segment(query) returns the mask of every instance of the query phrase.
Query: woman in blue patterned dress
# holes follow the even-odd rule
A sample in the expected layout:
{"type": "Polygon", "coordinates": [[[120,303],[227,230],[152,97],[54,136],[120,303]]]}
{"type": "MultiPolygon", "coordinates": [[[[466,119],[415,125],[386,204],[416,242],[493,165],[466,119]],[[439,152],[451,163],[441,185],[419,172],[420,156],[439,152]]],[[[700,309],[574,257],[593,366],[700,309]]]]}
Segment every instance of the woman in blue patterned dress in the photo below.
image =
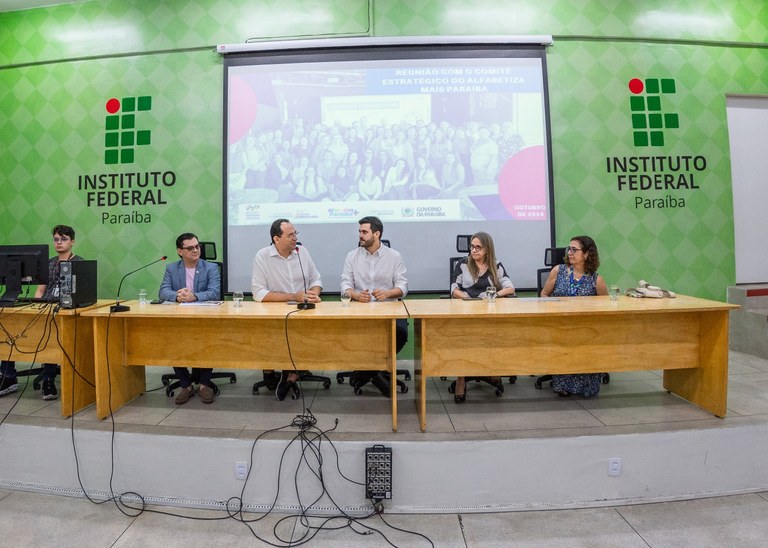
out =
{"type": "MultiPolygon", "coordinates": [[[[552,296],[583,296],[608,295],[608,290],[605,281],[597,272],[600,263],[597,246],[592,238],[588,236],[577,236],[572,238],[569,245],[566,249],[565,264],[558,265],[553,268],[545,284],[541,294],[543,297],[552,296]]],[[[601,386],[603,373],[593,373],[591,374],[577,374],[553,375],[551,385],[555,392],[564,398],[574,394],[578,394],[588,397],[596,396],[599,392],[601,386]]]]}

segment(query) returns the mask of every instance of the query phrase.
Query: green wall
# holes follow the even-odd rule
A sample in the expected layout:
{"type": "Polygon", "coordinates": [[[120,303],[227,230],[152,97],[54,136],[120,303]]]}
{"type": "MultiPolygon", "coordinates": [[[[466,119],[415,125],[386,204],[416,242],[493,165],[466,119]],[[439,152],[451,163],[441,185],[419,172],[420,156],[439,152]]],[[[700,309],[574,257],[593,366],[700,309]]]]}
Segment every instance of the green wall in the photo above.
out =
{"type": "MultiPolygon", "coordinates": [[[[100,296],[113,297],[121,274],[164,254],[175,257],[174,238],[182,231],[193,230],[203,238],[222,243],[222,60],[214,51],[215,44],[241,42],[249,38],[283,38],[329,36],[552,34],[555,40],[547,55],[549,80],[558,244],[566,244],[570,235],[586,232],[597,239],[606,278],[625,287],[642,278],[679,292],[724,300],[726,287],[735,280],[732,208],[725,94],[768,94],[768,4],[762,0],[733,0],[690,2],[583,0],[458,1],[452,0],[337,0],[266,0],[111,1],[79,3],[0,14],[0,244],[46,241],[52,224],[71,223],[78,231],[77,253],[99,259],[100,296]],[[667,191],[618,189],[617,173],[608,173],[607,159],[640,156],[703,157],[707,168],[693,172],[695,188],[667,191]],[[628,81],[633,78],[675,80],[675,94],[660,95],[663,113],[678,114],[679,128],[664,129],[664,146],[638,147],[633,141],[628,81]],[[89,206],[87,190],[78,188],[84,177],[128,172],[173,174],[173,183],[151,197],[163,203],[114,207],[89,206]],[[151,131],[151,144],[137,147],[134,164],[104,165],[107,99],[151,96],[151,110],[136,113],[136,126],[151,131]],[[640,200],[685,200],[685,207],[648,208],[635,202],[640,200]]],[[[123,294],[132,298],[139,287],[156,290],[161,272],[159,264],[127,280],[123,294]]]]}

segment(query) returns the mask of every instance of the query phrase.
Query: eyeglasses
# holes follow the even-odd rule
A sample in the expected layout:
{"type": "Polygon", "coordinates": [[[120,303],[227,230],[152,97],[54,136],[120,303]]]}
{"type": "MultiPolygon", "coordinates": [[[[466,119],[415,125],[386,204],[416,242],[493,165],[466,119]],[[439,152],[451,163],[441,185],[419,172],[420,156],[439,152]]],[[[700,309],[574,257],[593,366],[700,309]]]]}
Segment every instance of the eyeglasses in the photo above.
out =
{"type": "Polygon", "coordinates": [[[198,245],[182,247],[180,248],[190,252],[191,252],[202,249],[201,248],[201,247],[198,243],[198,245]]]}
{"type": "Polygon", "coordinates": [[[583,249],[579,248],[571,247],[567,247],[566,250],[567,253],[572,254],[577,253],[575,252],[583,251],[583,249]]]}
{"type": "Polygon", "coordinates": [[[66,237],[53,237],[53,241],[56,243],[60,243],[69,241],[70,239],[71,238],[64,236],[66,237]]]}
{"type": "Polygon", "coordinates": [[[299,236],[299,232],[297,231],[293,233],[284,234],[283,236],[284,236],[290,239],[295,239],[299,236]]]}
{"type": "Polygon", "coordinates": [[[481,251],[483,248],[483,246],[481,245],[470,245],[470,250],[473,251],[481,251]]]}

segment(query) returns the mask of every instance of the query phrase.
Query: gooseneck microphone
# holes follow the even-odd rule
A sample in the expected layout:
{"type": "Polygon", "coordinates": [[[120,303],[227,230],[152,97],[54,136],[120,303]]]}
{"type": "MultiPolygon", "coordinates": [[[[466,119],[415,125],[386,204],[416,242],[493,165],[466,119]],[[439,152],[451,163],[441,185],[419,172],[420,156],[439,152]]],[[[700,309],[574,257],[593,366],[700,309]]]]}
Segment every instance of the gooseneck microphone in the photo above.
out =
{"type": "Polygon", "coordinates": [[[118,290],[116,298],[116,303],[110,307],[110,312],[114,313],[119,312],[124,312],[130,310],[129,306],[119,303],[119,297],[123,281],[130,275],[133,274],[158,262],[164,261],[168,258],[166,256],[161,257],[161,258],[151,262],[124,275],[122,278],[118,287],[118,290]]]}
{"type": "Polygon", "coordinates": [[[315,303],[308,302],[306,297],[307,291],[307,285],[306,278],[304,273],[299,251],[299,247],[296,245],[295,250],[298,258],[302,276],[304,288],[304,302],[297,303],[297,309],[302,310],[313,309],[317,308],[316,307],[315,303]]]}

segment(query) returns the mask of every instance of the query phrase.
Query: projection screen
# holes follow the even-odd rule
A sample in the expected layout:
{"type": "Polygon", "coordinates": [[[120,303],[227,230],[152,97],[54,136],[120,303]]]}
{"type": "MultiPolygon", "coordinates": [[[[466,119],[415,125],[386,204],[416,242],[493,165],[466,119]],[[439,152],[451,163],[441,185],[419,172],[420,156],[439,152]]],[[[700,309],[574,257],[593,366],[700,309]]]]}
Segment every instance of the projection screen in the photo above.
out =
{"type": "Polygon", "coordinates": [[[544,46],[462,43],[277,49],[225,55],[224,186],[224,229],[225,291],[250,291],[251,265],[256,251],[270,243],[269,226],[277,218],[289,218],[300,232],[299,241],[310,251],[322,276],[324,292],[338,292],[344,258],[357,244],[358,218],[376,214],[384,222],[384,238],[405,257],[410,292],[446,292],[449,286],[449,258],[456,256],[456,236],[485,230],[493,236],[497,254],[517,288],[536,288],[536,269],[542,266],[544,249],[553,245],[551,154],[544,46]]]}

